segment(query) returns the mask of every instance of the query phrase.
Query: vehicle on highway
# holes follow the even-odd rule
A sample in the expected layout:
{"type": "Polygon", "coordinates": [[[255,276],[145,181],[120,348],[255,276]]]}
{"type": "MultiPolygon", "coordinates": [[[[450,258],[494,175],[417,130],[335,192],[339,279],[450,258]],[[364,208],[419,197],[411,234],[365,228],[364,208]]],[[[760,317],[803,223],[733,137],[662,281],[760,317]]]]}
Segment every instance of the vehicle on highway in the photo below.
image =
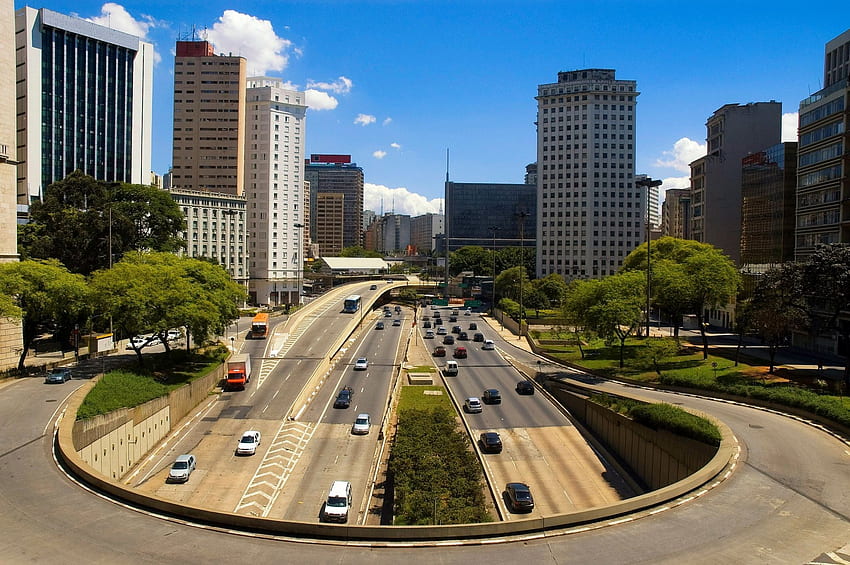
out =
{"type": "Polygon", "coordinates": [[[391,310],[384,310],[384,316],[385,318],[389,318],[392,317],[392,313],[391,310]]]}
{"type": "Polygon", "coordinates": [[[532,383],[526,380],[521,380],[516,385],[516,391],[518,394],[533,395],[534,393],[534,387],[532,383]]]}
{"type": "Polygon", "coordinates": [[[353,390],[350,386],[346,386],[341,389],[338,394],[334,402],[333,407],[338,408],[347,409],[351,404],[353,400],[353,390]]]}
{"type": "Polygon", "coordinates": [[[150,336],[133,336],[125,347],[125,350],[140,350],[148,346],[160,345],[161,341],[155,334],[150,336]]]}
{"type": "Polygon", "coordinates": [[[394,318],[392,325],[395,326],[400,326],[401,324],[401,320],[397,318],[395,320],[394,318]]]}
{"type": "Polygon", "coordinates": [[[257,447],[261,441],[261,433],[255,430],[252,430],[244,432],[238,443],[236,450],[236,455],[255,455],[257,447]]]}
{"type": "Polygon", "coordinates": [[[55,367],[48,372],[44,382],[47,384],[62,384],[72,379],[71,369],[67,367],[55,367]]]}
{"type": "Polygon", "coordinates": [[[338,480],[333,482],[328,493],[328,496],[322,511],[322,520],[332,522],[339,522],[343,523],[347,521],[349,511],[352,505],[351,486],[350,481],[344,481],[338,480]]]}
{"type": "Polygon", "coordinates": [[[467,341],[469,340],[468,333],[463,331],[462,331],[458,333],[457,339],[461,341],[467,341]]]}
{"type": "Polygon", "coordinates": [[[457,376],[459,367],[456,361],[448,360],[446,364],[444,371],[444,376],[457,376]]]}
{"type": "Polygon", "coordinates": [[[401,306],[399,305],[395,305],[394,310],[396,313],[400,313],[401,311],[401,306]]]}
{"type": "Polygon", "coordinates": [[[452,323],[457,322],[457,316],[455,315],[451,315],[449,318],[449,323],[452,323]]]}
{"type": "Polygon", "coordinates": [[[459,334],[462,330],[461,326],[457,325],[453,325],[455,326],[452,326],[451,333],[455,334],[459,334]]]}
{"type": "Polygon", "coordinates": [[[486,339],[488,340],[484,340],[482,347],[483,350],[495,350],[495,344],[493,340],[492,340],[486,339]]]}
{"type": "Polygon", "coordinates": [[[436,334],[439,335],[445,335],[448,333],[447,329],[443,326],[438,326],[436,334]]]}
{"type": "Polygon", "coordinates": [[[357,416],[354,423],[352,427],[351,433],[355,435],[361,435],[368,434],[370,430],[371,421],[370,420],[370,415],[366,413],[362,413],[357,416]]]}
{"type": "Polygon", "coordinates": [[[477,397],[469,397],[465,399],[464,406],[464,410],[468,413],[481,413],[483,409],[480,399],[477,397]]]}
{"type": "Polygon", "coordinates": [[[468,329],[473,331],[478,329],[477,327],[477,323],[475,322],[470,322],[469,325],[468,329]]]}
{"type": "Polygon", "coordinates": [[[343,312],[346,313],[354,313],[360,310],[361,304],[361,296],[357,295],[350,295],[344,299],[343,312]]]}
{"type": "Polygon", "coordinates": [[[424,337],[426,339],[432,339],[436,336],[435,335],[434,331],[429,329],[430,330],[426,330],[424,337]]]}
{"type": "Polygon", "coordinates": [[[227,373],[225,387],[228,390],[244,390],[246,386],[250,381],[251,371],[251,362],[249,354],[240,354],[236,355],[232,355],[226,362],[227,373]]]}
{"type": "Polygon", "coordinates": [[[500,392],[496,389],[486,389],[483,393],[482,398],[485,404],[501,404],[501,399],[500,392]]]}
{"type": "Polygon", "coordinates": [[[377,290],[377,285],[373,284],[370,286],[370,290],[377,290]]]}
{"type": "Polygon", "coordinates": [[[445,357],[446,355],[446,348],[441,345],[434,348],[433,355],[435,357],[445,357]]]}
{"type": "Polygon", "coordinates": [[[269,313],[261,312],[255,315],[252,320],[250,334],[252,339],[265,339],[267,336],[269,328],[269,313]]]}
{"type": "Polygon", "coordinates": [[[376,323],[375,329],[378,330],[383,330],[384,328],[384,322],[380,321],[376,323]]]}
{"type": "Polygon", "coordinates": [[[468,308],[464,311],[464,316],[471,316],[471,310],[472,309],[468,308]]]}
{"type": "Polygon", "coordinates": [[[530,512],[534,507],[533,497],[527,484],[517,482],[507,483],[505,490],[507,496],[509,509],[513,512],[530,512]]]}
{"type": "Polygon", "coordinates": [[[450,335],[445,335],[443,339],[443,344],[448,345],[452,345],[456,342],[454,336],[450,335]]]}
{"type": "Polygon", "coordinates": [[[354,370],[367,370],[368,368],[368,359],[365,357],[361,357],[356,360],[354,366],[354,370]]]}
{"type": "Polygon", "coordinates": [[[454,349],[453,357],[457,358],[467,358],[468,353],[466,348],[462,346],[459,346],[454,349]]]}
{"type": "Polygon", "coordinates": [[[187,482],[191,473],[196,467],[196,460],[194,455],[190,454],[185,454],[177,457],[170,469],[166,481],[170,483],[175,482],[183,483],[187,482]]]}
{"type": "Polygon", "coordinates": [[[423,321],[423,328],[430,328],[432,327],[432,323],[428,320],[424,320],[426,321],[423,321]]]}
{"type": "Polygon", "coordinates": [[[489,453],[500,453],[503,448],[502,442],[498,433],[494,432],[484,432],[480,434],[479,440],[479,444],[482,452],[489,453]]]}
{"type": "Polygon", "coordinates": [[[168,341],[175,341],[179,340],[182,336],[181,330],[177,329],[171,329],[167,331],[166,337],[168,341]]]}
{"type": "Polygon", "coordinates": [[[484,337],[483,333],[478,332],[473,335],[473,341],[476,342],[482,342],[484,341],[484,337]]]}
{"type": "Polygon", "coordinates": [[[455,309],[454,308],[451,312],[452,317],[453,316],[457,316],[459,312],[455,309]]]}

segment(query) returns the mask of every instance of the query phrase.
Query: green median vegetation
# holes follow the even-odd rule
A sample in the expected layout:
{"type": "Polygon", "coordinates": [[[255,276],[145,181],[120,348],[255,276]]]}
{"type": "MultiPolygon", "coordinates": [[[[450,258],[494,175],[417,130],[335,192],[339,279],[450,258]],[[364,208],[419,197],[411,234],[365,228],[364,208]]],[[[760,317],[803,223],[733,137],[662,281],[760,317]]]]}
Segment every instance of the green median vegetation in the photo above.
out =
{"type": "Polygon", "coordinates": [[[439,386],[406,386],[402,388],[398,409],[398,425],[388,465],[394,492],[394,525],[459,524],[489,522],[493,519],[486,509],[485,488],[481,467],[470,445],[468,437],[459,426],[457,416],[444,388],[439,386]]]}
{"type": "Polygon", "coordinates": [[[131,408],[167,394],[177,388],[208,374],[223,362],[227,355],[227,347],[221,346],[200,352],[190,353],[178,350],[151,356],[144,371],[135,366],[111,371],[103,376],[87,395],[77,412],[77,420],[84,420],[122,408],[131,408]]]}

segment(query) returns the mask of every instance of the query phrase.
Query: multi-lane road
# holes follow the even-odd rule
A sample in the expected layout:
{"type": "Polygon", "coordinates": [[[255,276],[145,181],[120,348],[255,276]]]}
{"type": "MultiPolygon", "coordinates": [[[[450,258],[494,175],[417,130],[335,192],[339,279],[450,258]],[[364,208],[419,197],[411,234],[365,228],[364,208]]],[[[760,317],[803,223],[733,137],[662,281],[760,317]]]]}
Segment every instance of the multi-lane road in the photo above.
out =
{"type": "MultiPolygon", "coordinates": [[[[845,444],[819,430],[788,418],[751,408],[690,397],[646,391],[640,393],[693,407],[715,415],[730,426],[745,450],[736,472],[720,487],[690,503],[631,522],[573,535],[493,546],[408,549],[313,546],[296,542],[233,536],[148,516],[105,500],[79,487],[58,471],[51,458],[51,420],[76,381],[51,387],[34,380],[21,380],[5,388],[0,395],[0,413],[6,432],[0,438],[0,521],[5,534],[0,546],[0,562],[162,562],[177,559],[189,563],[215,563],[248,557],[254,563],[279,562],[282,556],[313,562],[389,562],[420,557],[449,563],[481,559],[502,562],[528,561],[565,563],[716,562],[805,562],[850,541],[850,451],[845,444]]],[[[378,434],[355,437],[348,433],[357,411],[382,414],[399,350],[388,345],[410,326],[388,327],[382,332],[368,329],[361,340],[350,342],[298,422],[314,429],[291,433],[309,438],[309,446],[287,476],[287,486],[269,506],[258,493],[251,511],[288,519],[315,521],[330,479],[347,478],[367,484],[373,469],[338,465],[348,453],[368,453],[372,461],[378,434]],[[345,411],[326,408],[338,386],[355,386],[355,405],[345,411]],[[350,361],[363,354],[371,358],[369,371],[354,373],[350,361]]],[[[282,360],[267,347],[287,347],[286,343],[250,342],[245,347],[262,347],[263,365],[274,362],[260,388],[256,369],[252,388],[232,395],[253,395],[253,399],[216,401],[203,419],[209,428],[186,435],[178,451],[200,448],[199,461],[215,461],[215,465],[201,466],[189,483],[212,488],[187,488],[189,503],[238,505],[246,500],[246,489],[284,422],[294,400],[301,394],[320,353],[311,343],[330,339],[321,335],[297,338],[282,360]],[[253,457],[236,458],[233,453],[238,434],[247,428],[263,429],[263,448],[253,457]]],[[[495,352],[474,350],[461,371],[469,373],[450,379],[451,392],[458,398],[496,386],[504,396],[500,415],[494,406],[468,418],[471,429],[497,429],[507,439],[504,453],[484,458],[495,477],[493,459],[510,460],[515,412],[537,415],[539,411],[521,403],[538,397],[510,397],[517,376],[491,377],[502,369],[487,366],[486,378],[475,375],[475,365],[486,366],[488,359],[476,356],[495,352]]],[[[562,464],[552,457],[560,450],[540,439],[538,452],[551,468],[562,464]]],[[[553,427],[548,422],[529,426],[521,419],[523,434],[553,427]]],[[[304,332],[337,331],[325,319],[304,332]]],[[[155,468],[145,483],[162,487],[155,468]]],[[[521,445],[538,445],[536,438],[520,438],[521,445]]],[[[355,505],[362,512],[365,494],[356,496],[355,505]]],[[[293,444],[282,443],[281,453],[291,453],[293,444]]],[[[344,316],[331,309],[329,317],[344,316]]]]}

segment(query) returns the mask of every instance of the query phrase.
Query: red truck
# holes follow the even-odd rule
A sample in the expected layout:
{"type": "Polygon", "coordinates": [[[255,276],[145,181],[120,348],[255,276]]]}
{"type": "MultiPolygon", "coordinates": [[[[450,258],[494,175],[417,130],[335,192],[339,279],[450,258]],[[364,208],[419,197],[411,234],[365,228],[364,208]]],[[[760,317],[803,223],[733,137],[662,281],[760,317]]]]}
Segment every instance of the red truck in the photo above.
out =
{"type": "Polygon", "coordinates": [[[227,369],[226,390],[244,390],[246,384],[250,382],[251,367],[250,356],[246,354],[233,355],[226,363],[227,369]]]}

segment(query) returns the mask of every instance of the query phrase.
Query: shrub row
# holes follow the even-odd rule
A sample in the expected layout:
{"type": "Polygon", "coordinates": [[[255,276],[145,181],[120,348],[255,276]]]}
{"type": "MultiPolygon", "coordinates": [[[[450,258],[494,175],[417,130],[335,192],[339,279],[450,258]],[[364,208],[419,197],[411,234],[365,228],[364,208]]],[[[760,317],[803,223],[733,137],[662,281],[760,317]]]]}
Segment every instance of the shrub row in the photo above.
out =
{"type": "Polygon", "coordinates": [[[398,426],[387,467],[393,480],[395,525],[459,524],[493,521],[485,506],[483,477],[480,465],[471,449],[466,435],[459,430],[455,413],[443,407],[436,407],[425,410],[413,408],[399,409],[398,426]]]}
{"type": "Polygon", "coordinates": [[[719,446],[721,441],[721,433],[714,423],[694,415],[678,407],[665,403],[651,404],[602,394],[590,396],[590,400],[630,418],[636,422],[656,430],[666,430],[681,436],[686,437],[711,445],[719,446]]]}

